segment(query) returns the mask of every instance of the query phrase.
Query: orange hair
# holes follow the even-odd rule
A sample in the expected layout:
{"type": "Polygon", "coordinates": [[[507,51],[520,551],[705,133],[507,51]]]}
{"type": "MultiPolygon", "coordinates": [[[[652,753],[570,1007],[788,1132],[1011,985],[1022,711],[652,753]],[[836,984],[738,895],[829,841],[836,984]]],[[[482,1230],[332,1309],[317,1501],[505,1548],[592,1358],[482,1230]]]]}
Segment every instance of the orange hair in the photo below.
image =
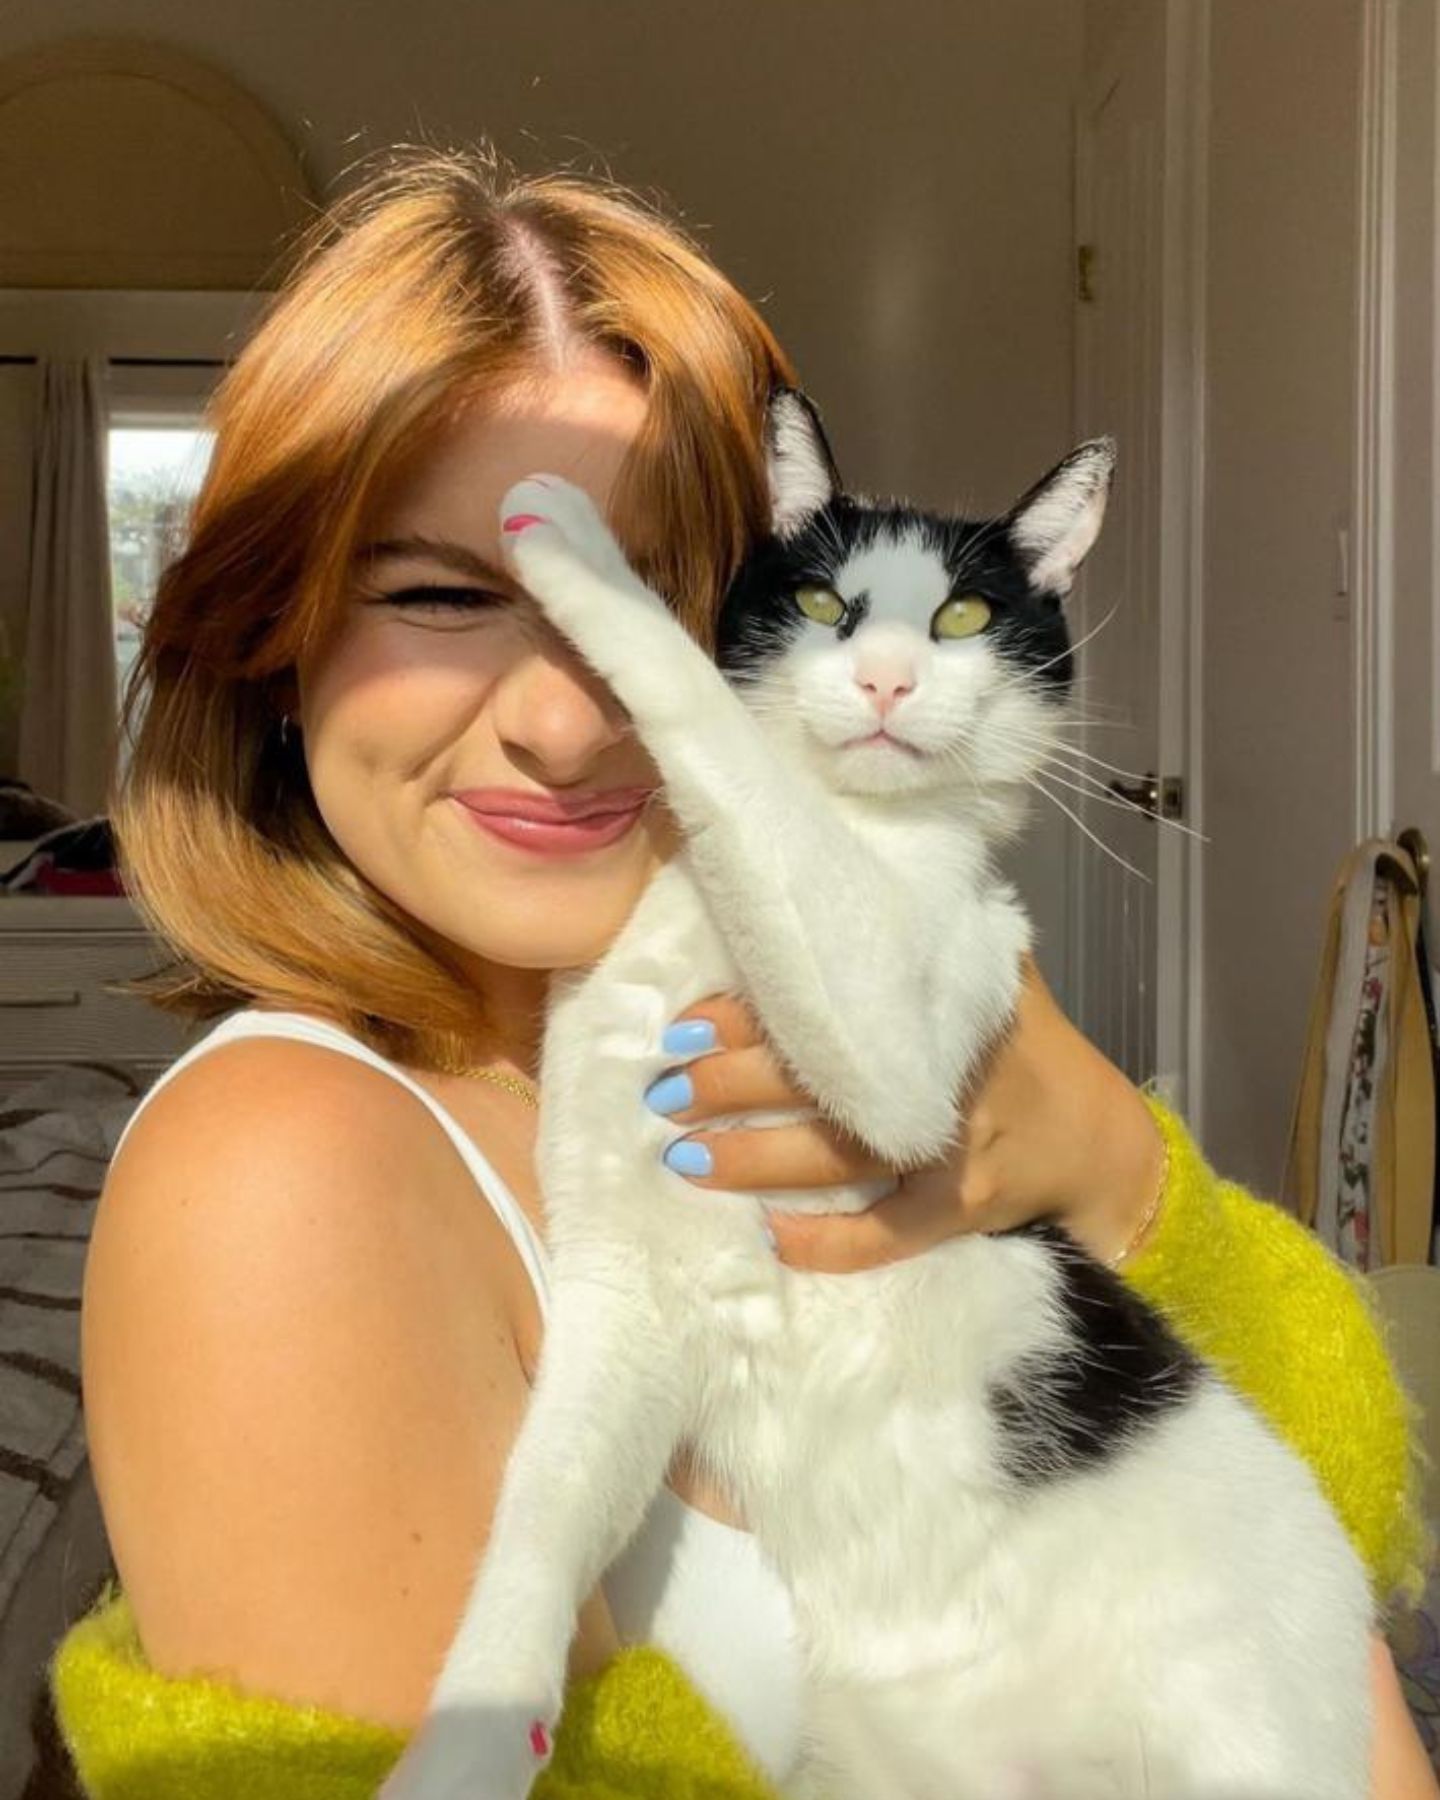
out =
{"type": "Polygon", "coordinates": [[[301,757],[278,729],[298,657],[324,644],[349,596],[353,561],[407,463],[455,413],[553,360],[558,334],[614,353],[645,387],[647,416],[616,487],[614,523],[649,580],[707,645],[725,587],[768,516],[761,431],[767,395],[794,372],[762,319],[695,246],[641,203],[607,185],[570,176],[514,177],[480,154],[424,152],[398,157],[322,220],[262,325],[224,379],[210,411],[215,444],[184,552],[164,573],[125,706],[134,749],[114,809],[131,892],[182,962],[150,992],[159,1003],[206,1016],[257,1002],[332,1016],[391,1053],[422,1062],[443,1059],[443,1045],[475,1040],[484,1004],[415,925],[346,861],[316,812],[301,757]]]}

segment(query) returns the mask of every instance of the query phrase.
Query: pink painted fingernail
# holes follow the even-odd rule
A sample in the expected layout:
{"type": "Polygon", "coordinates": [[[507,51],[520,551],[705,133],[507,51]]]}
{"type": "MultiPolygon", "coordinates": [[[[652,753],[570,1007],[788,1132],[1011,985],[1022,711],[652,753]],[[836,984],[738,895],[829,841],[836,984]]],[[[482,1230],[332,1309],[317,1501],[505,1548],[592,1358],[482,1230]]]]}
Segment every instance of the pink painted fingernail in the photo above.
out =
{"type": "Polygon", "coordinates": [[[530,1726],[529,1741],[534,1755],[541,1760],[550,1755],[551,1745],[549,1733],[543,1722],[537,1720],[530,1726]]]}
{"type": "Polygon", "coordinates": [[[532,526],[545,523],[540,515],[522,513],[507,517],[503,522],[502,529],[507,533],[518,533],[532,526]]]}

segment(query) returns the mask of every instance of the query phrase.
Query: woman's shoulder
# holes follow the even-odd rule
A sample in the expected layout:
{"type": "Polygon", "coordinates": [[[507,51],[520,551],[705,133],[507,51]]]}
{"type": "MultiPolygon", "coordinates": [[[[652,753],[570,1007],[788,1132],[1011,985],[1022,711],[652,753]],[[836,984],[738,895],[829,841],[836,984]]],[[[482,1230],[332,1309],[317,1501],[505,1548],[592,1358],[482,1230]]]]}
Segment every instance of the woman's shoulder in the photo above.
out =
{"type": "Polygon", "coordinates": [[[220,1173],[233,1159],[243,1172],[291,1156],[301,1169],[318,1160],[322,1167],[365,1166],[375,1145],[382,1142],[422,1156],[438,1134],[413,1093],[382,1067],[319,1042],[289,1034],[253,1032],[212,1041],[172,1070],[142,1104],[112,1165],[112,1175],[129,1187],[137,1170],[149,1175],[172,1168],[177,1158],[198,1157],[209,1171],[220,1173]]]}
{"type": "Polygon", "coordinates": [[[304,1043],[264,1039],[215,1046],[178,1073],[147,1105],[118,1157],[98,1215],[85,1281],[83,1362],[91,1456],[117,1563],[151,1660],[166,1673],[225,1666],[251,1691],[337,1704],[356,1715],[403,1726],[417,1718],[462,1597],[527,1390],[514,1336],[507,1243],[458,1156],[415,1097],[381,1071],[304,1043]]]}
{"type": "Polygon", "coordinates": [[[325,1295],[336,1307],[344,1302],[343,1274],[360,1283],[366,1268],[385,1272],[400,1304],[407,1281],[433,1283],[423,1297],[432,1304],[446,1297],[445,1269],[464,1269],[463,1300],[511,1295],[508,1246],[476,1191],[474,1176],[420,1098],[381,1067],[315,1043],[278,1035],[247,1035],[213,1045],[171,1075],[143,1104],[112,1163],[97,1211],[86,1275],[87,1323],[103,1299],[125,1299],[132,1260],[143,1270],[151,1309],[215,1305],[238,1267],[277,1292],[291,1291],[294,1271],[308,1261],[332,1271],[325,1295]]]}

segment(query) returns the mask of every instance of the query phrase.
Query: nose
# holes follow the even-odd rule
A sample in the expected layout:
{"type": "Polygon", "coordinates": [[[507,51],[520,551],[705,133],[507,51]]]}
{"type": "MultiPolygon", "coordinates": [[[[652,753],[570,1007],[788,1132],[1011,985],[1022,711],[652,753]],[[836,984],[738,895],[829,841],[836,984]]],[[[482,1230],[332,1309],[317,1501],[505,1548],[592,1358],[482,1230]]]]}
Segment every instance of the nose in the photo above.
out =
{"type": "Polygon", "coordinates": [[[855,677],[856,685],[866,694],[878,716],[883,720],[901,698],[913,691],[915,684],[914,667],[895,665],[882,666],[871,665],[858,668],[855,677]]]}
{"type": "Polygon", "coordinates": [[[597,759],[631,734],[630,720],[606,687],[568,647],[558,643],[536,646],[510,668],[491,696],[496,733],[515,763],[547,785],[563,786],[590,774],[597,759]]]}

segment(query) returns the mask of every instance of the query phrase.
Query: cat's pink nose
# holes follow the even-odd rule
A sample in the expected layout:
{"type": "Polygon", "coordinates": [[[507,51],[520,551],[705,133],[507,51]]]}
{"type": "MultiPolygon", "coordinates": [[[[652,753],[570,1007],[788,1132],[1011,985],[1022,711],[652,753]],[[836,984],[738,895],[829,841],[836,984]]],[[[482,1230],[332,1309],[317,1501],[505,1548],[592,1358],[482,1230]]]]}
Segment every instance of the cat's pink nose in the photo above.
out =
{"type": "Polygon", "coordinates": [[[912,673],[891,672],[871,672],[855,676],[857,685],[869,698],[878,716],[883,719],[901,698],[913,691],[915,683],[912,673]]]}

